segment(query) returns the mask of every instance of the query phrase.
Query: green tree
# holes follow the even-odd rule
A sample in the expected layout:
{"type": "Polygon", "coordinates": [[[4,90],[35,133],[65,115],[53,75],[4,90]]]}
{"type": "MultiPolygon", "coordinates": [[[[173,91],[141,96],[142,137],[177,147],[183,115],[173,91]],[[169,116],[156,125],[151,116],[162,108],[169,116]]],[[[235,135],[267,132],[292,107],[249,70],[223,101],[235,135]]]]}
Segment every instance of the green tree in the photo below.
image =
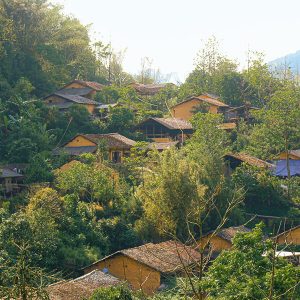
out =
{"type": "Polygon", "coordinates": [[[273,255],[273,242],[264,239],[264,235],[262,229],[262,224],[256,226],[252,232],[246,233],[238,233],[233,241],[233,248],[229,251],[223,251],[213,263],[210,267],[205,277],[205,286],[207,289],[208,299],[298,299],[300,296],[300,270],[283,259],[273,255]]]}

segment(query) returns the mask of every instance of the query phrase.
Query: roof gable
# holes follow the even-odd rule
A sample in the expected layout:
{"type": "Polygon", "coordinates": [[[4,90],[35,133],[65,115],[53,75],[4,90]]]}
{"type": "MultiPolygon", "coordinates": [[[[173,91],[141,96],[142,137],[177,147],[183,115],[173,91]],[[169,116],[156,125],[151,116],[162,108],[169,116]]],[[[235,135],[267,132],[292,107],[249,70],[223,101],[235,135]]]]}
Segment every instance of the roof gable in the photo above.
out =
{"type": "MultiPolygon", "coordinates": [[[[246,233],[251,231],[252,230],[248,228],[243,225],[240,226],[224,228],[216,232],[215,236],[219,237],[231,243],[234,237],[237,233],[246,233]]],[[[209,232],[204,236],[208,236],[215,232],[214,230],[209,232]]]]}
{"type": "Polygon", "coordinates": [[[197,101],[200,103],[203,102],[207,103],[213,106],[224,107],[228,107],[230,106],[224,103],[217,99],[221,99],[219,97],[211,94],[203,94],[199,96],[194,96],[187,99],[173,106],[172,108],[174,108],[187,102],[196,100],[197,101]]]}

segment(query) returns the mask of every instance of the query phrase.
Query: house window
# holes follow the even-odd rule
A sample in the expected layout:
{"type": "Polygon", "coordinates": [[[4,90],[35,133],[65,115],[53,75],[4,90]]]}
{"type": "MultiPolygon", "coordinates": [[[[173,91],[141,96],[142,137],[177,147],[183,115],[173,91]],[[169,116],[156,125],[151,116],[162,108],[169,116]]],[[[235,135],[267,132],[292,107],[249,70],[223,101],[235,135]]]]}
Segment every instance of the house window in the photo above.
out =
{"type": "Polygon", "coordinates": [[[112,151],[112,162],[115,163],[121,163],[121,152],[119,151],[112,151]]]}

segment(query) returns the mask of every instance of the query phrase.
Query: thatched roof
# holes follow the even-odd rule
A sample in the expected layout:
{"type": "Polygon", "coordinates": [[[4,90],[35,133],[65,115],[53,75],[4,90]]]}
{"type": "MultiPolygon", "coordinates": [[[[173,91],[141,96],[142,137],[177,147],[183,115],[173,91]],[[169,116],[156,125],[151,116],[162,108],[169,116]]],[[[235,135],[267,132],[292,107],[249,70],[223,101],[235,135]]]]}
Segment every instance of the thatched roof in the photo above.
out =
{"type": "MultiPolygon", "coordinates": [[[[246,233],[251,231],[252,230],[248,228],[243,225],[240,226],[224,228],[217,232],[215,235],[231,243],[234,237],[237,233],[246,233]]],[[[207,236],[213,233],[215,231],[210,231],[204,236],[207,236]]]]}
{"type": "Polygon", "coordinates": [[[123,255],[128,257],[153,269],[165,274],[174,273],[179,270],[183,269],[184,266],[188,266],[194,264],[200,260],[200,253],[193,248],[176,241],[166,241],[158,244],[148,243],[144,245],[137,247],[118,251],[96,262],[93,265],[118,255],[123,255]]]}
{"type": "Polygon", "coordinates": [[[99,270],[95,270],[85,275],[69,281],[61,281],[57,283],[50,285],[47,289],[50,299],[51,300],[81,300],[90,297],[95,290],[100,287],[106,287],[116,285],[120,283],[120,280],[108,274],[105,274],[99,270]]]}

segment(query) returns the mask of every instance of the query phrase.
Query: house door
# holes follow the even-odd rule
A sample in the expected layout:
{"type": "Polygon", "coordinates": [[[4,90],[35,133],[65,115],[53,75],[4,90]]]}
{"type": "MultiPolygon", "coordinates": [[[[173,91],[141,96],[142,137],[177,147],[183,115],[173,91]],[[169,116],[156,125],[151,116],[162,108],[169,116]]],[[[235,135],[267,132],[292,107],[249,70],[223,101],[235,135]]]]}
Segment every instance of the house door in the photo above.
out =
{"type": "Polygon", "coordinates": [[[115,163],[121,163],[121,152],[119,151],[113,151],[112,154],[112,162],[115,163]]]}

